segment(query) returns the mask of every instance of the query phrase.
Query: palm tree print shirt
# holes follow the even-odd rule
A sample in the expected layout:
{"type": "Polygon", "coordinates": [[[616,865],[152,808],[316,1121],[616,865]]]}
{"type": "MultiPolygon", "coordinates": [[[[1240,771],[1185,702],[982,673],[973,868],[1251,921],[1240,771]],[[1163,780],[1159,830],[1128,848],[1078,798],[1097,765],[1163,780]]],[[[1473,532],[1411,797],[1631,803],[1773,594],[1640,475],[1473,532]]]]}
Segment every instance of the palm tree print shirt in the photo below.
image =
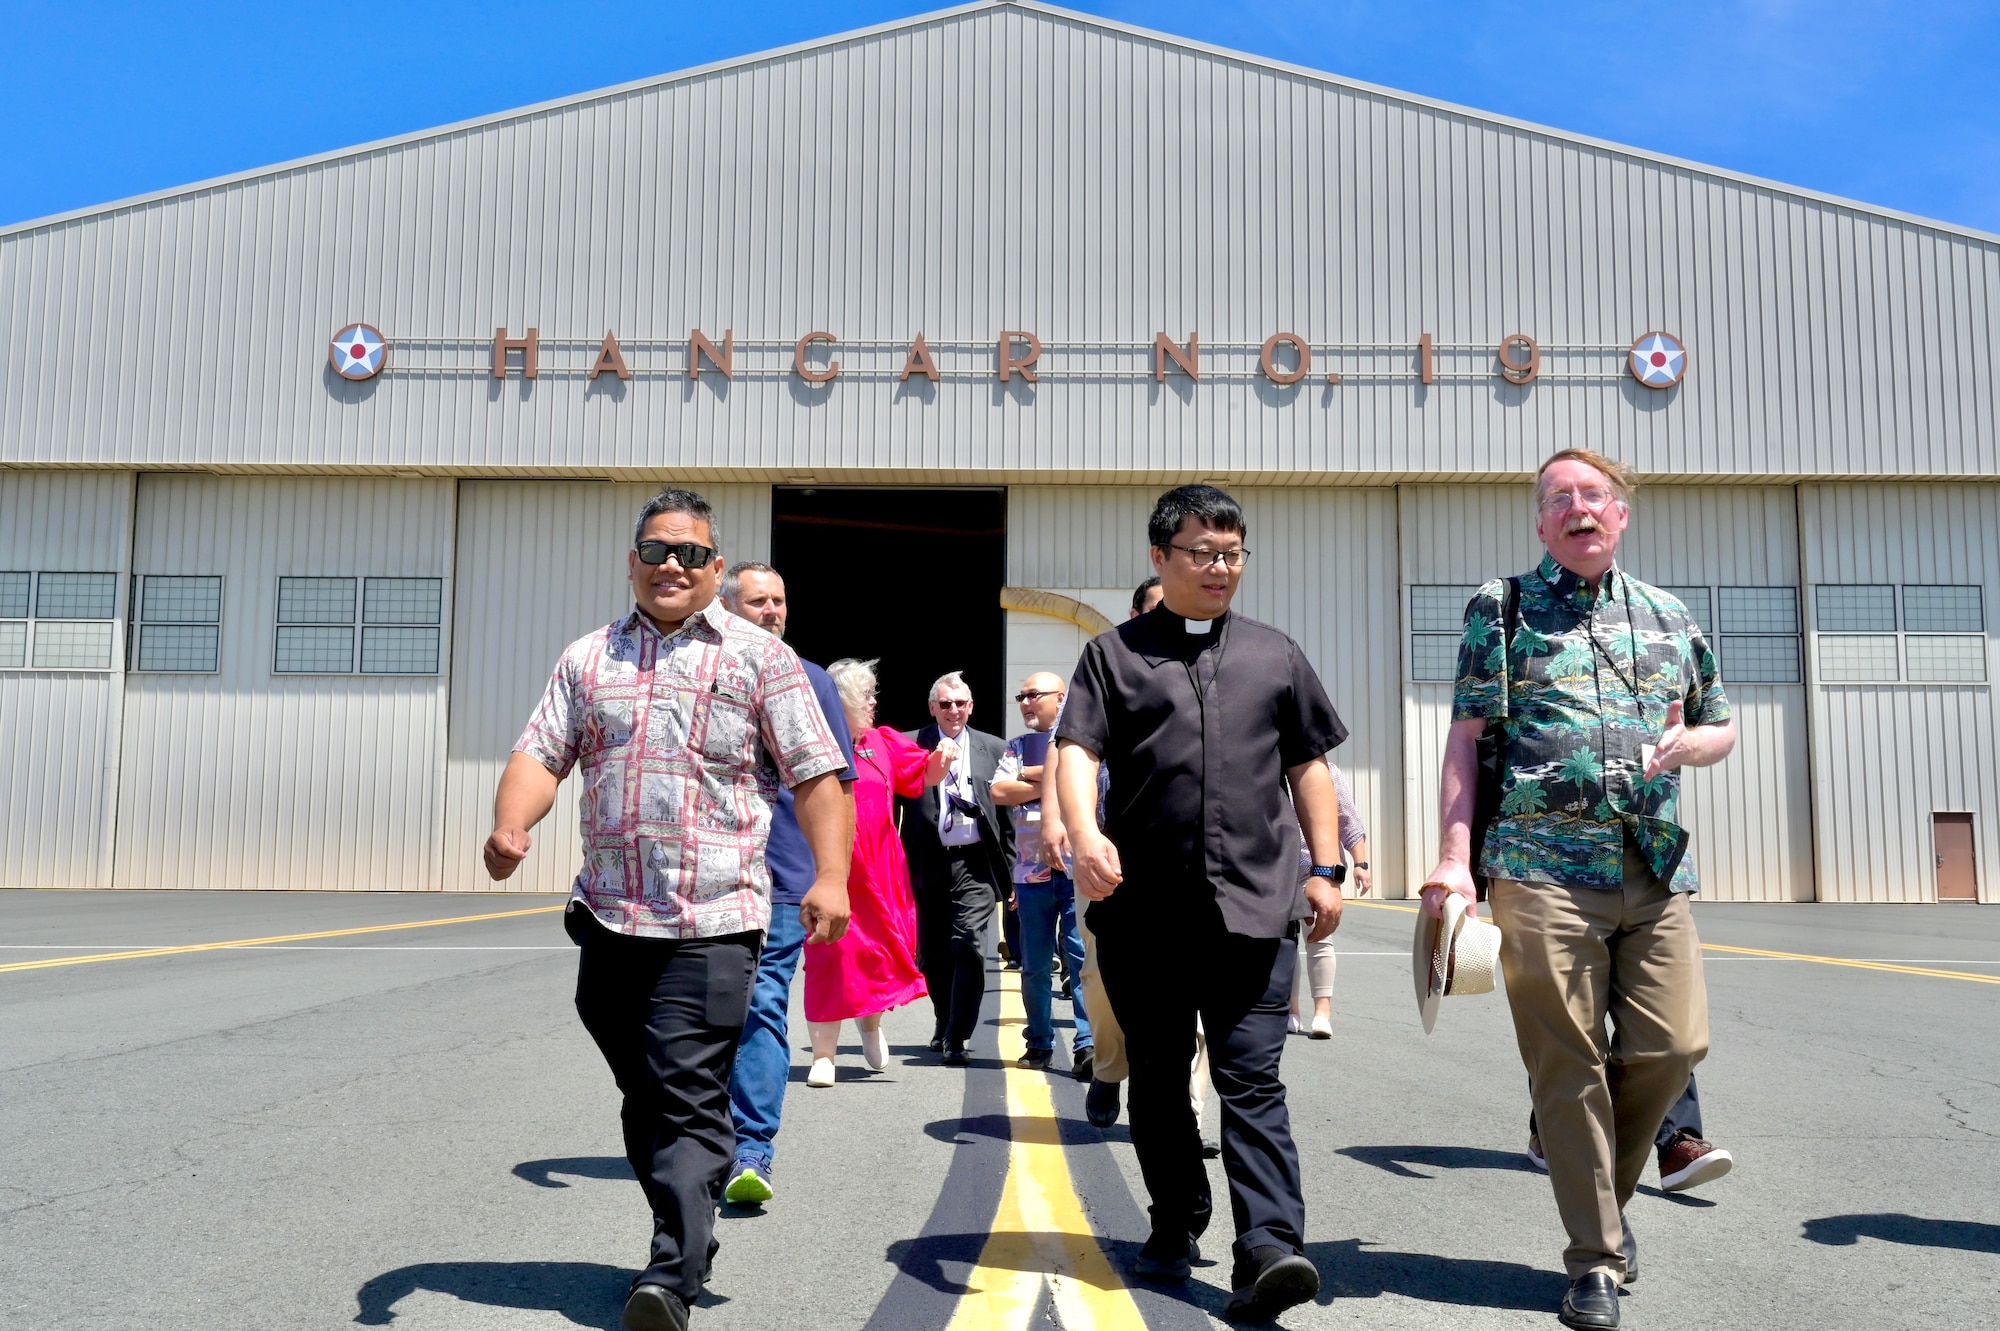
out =
{"type": "Polygon", "coordinates": [[[1581,578],[1546,555],[1537,569],[1521,576],[1518,613],[1510,651],[1503,645],[1505,580],[1485,583],[1467,606],[1454,695],[1453,720],[1501,720],[1505,731],[1506,753],[1500,811],[1487,831],[1478,873],[1517,880],[1601,888],[1622,886],[1624,842],[1628,833],[1661,881],[1677,892],[1699,890],[1686,830],[1679,823],[1679,772],[1670,771],[1644,781],[1642,747],[1658,743],[1669,703],[1681,700],[1685,725],[1720,724],[1732,715],[1713,652],[1682,601],[1613,567],[1595,595],[1581,578]]]}

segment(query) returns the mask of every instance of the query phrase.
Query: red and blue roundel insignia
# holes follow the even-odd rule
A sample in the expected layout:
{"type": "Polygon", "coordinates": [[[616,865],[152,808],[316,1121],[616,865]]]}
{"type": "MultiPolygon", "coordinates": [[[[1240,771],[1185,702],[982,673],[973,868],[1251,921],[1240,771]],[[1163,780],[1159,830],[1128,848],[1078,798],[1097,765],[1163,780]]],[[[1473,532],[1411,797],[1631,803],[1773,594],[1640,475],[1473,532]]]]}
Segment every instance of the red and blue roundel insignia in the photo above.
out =
{"type": "Polygon", "coordinates": [[[386,362],[387,344],[380,332],[368,324],[358,323],[344,328],[335,334],[329,346],[329,361],[334,371],[343,378],[354,381],[368,380],[379,374],[386,362]]]}
{"type": "Polygon", "coordinates": [[[1632,345],[1628,360],[1629,371],[1640,383],[1650,388],[1663,389],[1677,384],[1686,373],[1689,358],[1686,349],[1679,339],[1670,334],[1655,331],[1642,334],[1632,345]]]}

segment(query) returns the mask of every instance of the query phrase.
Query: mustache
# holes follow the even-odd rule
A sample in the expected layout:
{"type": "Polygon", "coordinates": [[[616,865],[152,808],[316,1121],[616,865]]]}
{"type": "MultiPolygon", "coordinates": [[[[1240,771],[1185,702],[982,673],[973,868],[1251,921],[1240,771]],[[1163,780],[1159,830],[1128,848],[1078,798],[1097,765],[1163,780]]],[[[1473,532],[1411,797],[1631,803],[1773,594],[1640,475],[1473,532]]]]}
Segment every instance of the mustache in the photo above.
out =
{"type": "Polygon", "coordinates": [[[1564,525],[1563,531],[1565,535],[1604,530],[1602,524],[1592,515],[1583,515],[1572,519],[1564,525]]]}

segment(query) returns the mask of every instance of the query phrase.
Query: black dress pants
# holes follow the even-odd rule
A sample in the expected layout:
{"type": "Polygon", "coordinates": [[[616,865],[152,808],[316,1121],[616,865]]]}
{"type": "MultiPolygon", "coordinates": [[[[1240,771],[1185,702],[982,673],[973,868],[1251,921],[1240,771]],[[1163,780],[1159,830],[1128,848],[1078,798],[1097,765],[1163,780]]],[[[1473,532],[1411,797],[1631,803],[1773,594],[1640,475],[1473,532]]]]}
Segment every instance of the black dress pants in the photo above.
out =
{"type": "Polygon", "coordinates": [[[996,900],[996,887],[985,880],[987,858],[982,846],[962,848],[976,858],[968,859],[949,846],[945,851],[948,878],[944,885],[929,884],[914,894],[918,923],[919,965],[925,977],[935,1018],[934,1034],[953,1046],[969,1043],[977,1027],[986,984],[986,932],[996,900]]]}
{"type": "Polygon", "coordinates": [[[1200,1235],[1210,1219],[1212,1205],[1196,1120],[1187,1091],[1198,1013],[1205,1033],[1211,1078],[1221,1106],[1221,1146],[1235,1229],[1234,1256],[1242,1264],[1252,1248],[1271,1246],[1301,1252],[1304,1221],[1301,1167],[1290,1129],[1285,1087],[1279,1077],[1296,962],[1296,941],[1226,933],[1211,902],[1206,911],[1165,910],[1121,917],[1093,909],[1090,917],[1104,989],[1126,1038],[1130,1136],[1149,1195],[1153,1233],[1200,1235]]]}
{"type": "Polygon", "coordinates": [[[654,1230],[649,1263],[640,1279],[669,1288],[692,1306],[714,1253],[714,1215],[736,1143],[728,1092],[735,1049],[747,1012],[763,935],[752,932],[695,940],[637,938],[609,931],[578,905],[565,912],[565,927],[581,949],[576,1004],[580,1019],[605,1058],[624,1099],[621,1114],[626,1155],[654,1213],[654,1230]]]}

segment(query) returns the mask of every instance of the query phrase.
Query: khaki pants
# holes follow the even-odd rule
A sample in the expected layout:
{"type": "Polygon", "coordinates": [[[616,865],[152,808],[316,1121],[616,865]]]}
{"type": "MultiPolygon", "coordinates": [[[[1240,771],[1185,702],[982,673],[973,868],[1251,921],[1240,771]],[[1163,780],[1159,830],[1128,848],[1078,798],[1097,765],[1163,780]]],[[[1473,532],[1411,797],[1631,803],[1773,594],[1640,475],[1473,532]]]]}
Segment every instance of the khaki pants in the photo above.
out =
{"type": "MultiPolygon", "coordinates": [[[[1124,1033],[1106,995],[1098,964],[1096,940],[1078,910],[1077,924],[1085,946],[1085,960],[1080,977],[1086,1014],[1090,1022],[1093,1039],[1093,1081],[1123,1082],[1128,1075],[1124,1033]]],[[[1199,1120],[1210,1085],[1206,1041],[1197,1021],[1196,1051],[1190,1075],[1190,1099],[1199,1120]]]]}
{"type": "Polygon", "coordinates": [[[1688,896],[1667,892],[1628,846],[1624,887],[1610,890],[1494,880],[1489,906],[1501,931],[1505,984],[1560,1216],[1569,1238],[1564,1261],[1571,1280],[1598,1270],[1624,1280],[1621,1215],[1638,1183],[1665,1113],[1685,1091],[1691,1070],[1708,1051],[1709,1020],[1700,949],[1688,896]],[[1606,1017],[1616,1030],[1607,1040],[1606,1017]]]}

